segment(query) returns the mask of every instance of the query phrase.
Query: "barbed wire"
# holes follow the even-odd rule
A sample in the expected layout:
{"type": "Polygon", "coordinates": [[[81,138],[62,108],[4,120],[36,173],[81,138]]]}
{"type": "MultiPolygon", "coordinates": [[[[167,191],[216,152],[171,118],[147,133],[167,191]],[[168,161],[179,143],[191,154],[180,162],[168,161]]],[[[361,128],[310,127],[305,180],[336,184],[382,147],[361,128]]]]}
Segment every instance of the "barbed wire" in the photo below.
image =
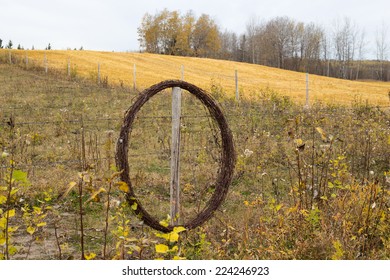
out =
{"type": "MultiPolygon", "coordinates": [[[[12,124],[14,127],[21,126],[37,126],[48,125],[71,124],[80,124],[80,126],[86,125],[90,123],[98,124],[102,124],[104,122],[115,122],[121,125],[122,121],[122,116],[117,118],[93,118],[73,119],[67,120],[45,121],[38,121],[16,122],[12,124]]],[[[226,118],[250,117],[251,116],[262,116],[270,111],[263,111],[258,111],[244,112],[233,114],[226,114],[226,118]]],[[[159,116],[137,116],[136,120],[137,119],[145,120],[160,119],[165,119],[169,120],[173,117],[170,115],[161,115],[159,116]]],[[[339,110],[333,110],[329,111],[326,107],[322,109],[318,109],[317,111],[331,115],[337,114],[338,116],[342,116],[348,113],[339,112],[339,110]]],[[[179,118],[183,119],[193,119],[210,118],[210,115],[183,115],[179,118]]],[[[390,106],[363,106],[360,107],[368,110],[381,109],[385,109],[390,108],[390,106]]],[[[0,122],[0,126],[4,127],[9,126],[8,119],[6,119],[0,122]]],[[[359,108],[343,108],[344,111],[348,112],[355,111],[359,110],[359,108]]],[[[301,110],[296,110],[295,113],[297,114],[310,112],[306,109],[301,110]]],[[[261,110],[261,105],[257,107],[261,110]]],[[[279,109],[275,108],[275,112],[279,109]]],[[[256,108],[257,106],[251,107],[256,108]]]]}
{"type": "MultiPolygon", "coordinates": [[[[56,166],[70,166],[73,164],[78,164],[82,165],[82,158],[77,158],[79,159],[59,160],[52,161],[48,160],[48,161],[43,160],[33,161],[30,163],[15,163],[15,167],[23,169],[28,168],[43,168],[51,166],[51,167],[56,166]]],[[[155,152],[139,153],[133,153],[130,149],[129,154],[129,158],[145,157],[150,156],[160,156],[164,154],[164,151],[155,152]]],[[[92,163],[98,161],[102,161],[115,160],[114,156],[110,157],[95,157],[97,158],[90,157],[85,160],[89,163],[92,163]]],[[[206,150],[204,146],[203,148],[193,149],[181,149],[181,154],[183,155],[191,153],[197,153],[206,150]]],[[[0,169],[6,169],[11,166],[3,164],[4,165],[0,165],[0,169]]]]}

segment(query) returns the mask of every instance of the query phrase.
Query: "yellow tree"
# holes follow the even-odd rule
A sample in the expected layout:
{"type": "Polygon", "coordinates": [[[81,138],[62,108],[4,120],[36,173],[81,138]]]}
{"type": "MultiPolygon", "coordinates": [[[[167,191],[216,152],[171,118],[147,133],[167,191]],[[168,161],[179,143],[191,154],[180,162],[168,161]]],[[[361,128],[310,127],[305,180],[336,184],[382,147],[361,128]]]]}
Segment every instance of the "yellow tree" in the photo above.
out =
{"type": "Polygon", "coordinates": [[[159,51],[158,43],[159,29],[158,25],[156,25],[155,18],[151,15],[147,13],[143,16],[141,23],[141,25],[138,29],[138,34],[139,38],[138,41],[140,42],[140,46],[144,51],[154,53],[158,53],[159,51]]]}
{"type": "Polygon", "coordinates": [[[192,38],[192,44],[195,56],[208,57],[216,57],[217,53],[221,48],[221,41],[219,29],[216,23],[206,14],[202,14],[198,19],[195,25],[192,38]]]}
{"type": "Polygon", "coordinates": [[[195,24],[196,20],[194,15],[192,11],[187,12],[181,19],[181,25],[180,32],[178,33],[176,45],[176,53],[179,55],[188,56],[192,56],[193,52],[191,46],[191,41],[193,34],[195,24]]]}

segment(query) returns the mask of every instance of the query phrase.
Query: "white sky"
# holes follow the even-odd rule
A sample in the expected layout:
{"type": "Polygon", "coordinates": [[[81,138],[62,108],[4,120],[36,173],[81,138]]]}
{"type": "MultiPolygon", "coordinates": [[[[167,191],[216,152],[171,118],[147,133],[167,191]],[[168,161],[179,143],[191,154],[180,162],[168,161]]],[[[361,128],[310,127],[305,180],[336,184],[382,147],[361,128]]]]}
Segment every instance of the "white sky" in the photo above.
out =
{"type": "Polygon", "coordinates": [[[374,52],[375,33],[383,23],[390,28],[390,0],[296,0],[292,1],[282,0],[198,0],[194,1],[176,0],[138,0],[134,1],[126,0],[0,0],[0,37],[5,45],[11,39],[16,47],[19,43],[25,48],[44,49],[50,42],[54,49],[79,48],[83,45],[84,49],[115,51],[139,51],[137,28],[140,24],[142,17],[147,12],[153,14],[165,8],[181,11],[183,14],[189,10],[193,10],[196,16],[206,13],[213,17],[222,29],[239,33],[243,33],[250,18],[255,17],[266,20],[279,16],[287,16],[298,21],[319,23],[330,27],[336,18],[348,17],[358,25],[361,29],[365,29],[367,39],[370,43],[369,51],[374,52]]]}

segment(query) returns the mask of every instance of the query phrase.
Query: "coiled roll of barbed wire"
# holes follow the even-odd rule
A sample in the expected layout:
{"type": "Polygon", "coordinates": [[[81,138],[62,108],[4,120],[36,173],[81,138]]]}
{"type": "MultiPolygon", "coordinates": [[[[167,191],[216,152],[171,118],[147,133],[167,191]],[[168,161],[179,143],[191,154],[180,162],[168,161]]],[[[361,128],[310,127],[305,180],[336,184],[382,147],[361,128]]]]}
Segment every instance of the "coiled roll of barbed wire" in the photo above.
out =
{"type": "Polygon", "coordinates": [[[126,192],[126,199],[130,206],[136,203],[137,207],[131,207],[136,216],[143,220],[145,224],[157,230],[164,232],[169,232],[173,230],[173,226],[162,226],[159,221],[147,212],[135,194],[130,178],[129,172],[128,149],[132,126],[137,114],[144,104],[152,97],[158,93],[168,88],[178,87],[189,92],[202,102],[207,108],[211,117],[218,125],[221,135],[221,152],[220,165],[214,186],[215,190],[211,197],[207,202],[205,206],[196,217],[182,225],[188,230],[199,226],[211,218],[214,212],[221,204],[224,200],[228,192],[229,186],[232,180],[236,159],[233,138],[226,119],[216,101],[206,92],[200,88],[187,82],[179,80],[167,80],[154,85],[140,93],[138,98],[125,114],[116,149],[116,163],[118,170],[122,171],[120,179],[128,185],[128,192],[126,192]]]}

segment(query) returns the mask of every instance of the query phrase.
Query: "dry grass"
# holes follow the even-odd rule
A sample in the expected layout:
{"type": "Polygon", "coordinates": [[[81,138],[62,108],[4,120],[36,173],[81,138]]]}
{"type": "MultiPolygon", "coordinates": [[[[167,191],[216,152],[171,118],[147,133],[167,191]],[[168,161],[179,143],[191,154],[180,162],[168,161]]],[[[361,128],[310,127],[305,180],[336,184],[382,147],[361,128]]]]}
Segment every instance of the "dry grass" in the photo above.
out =
{"type": "MultiPolygon", "coordinates": [[[[181,77],[181,67],[184,66],[184,76],[185,80],[207,90],[213,82],[218,83],[223,87],[228,97],[234,97],[235,89],[235,70],[238,70],[239,82],[239,88],[242,96],[250,96],[256,93],[260,88],[269,88],[289,97],[296,102],[301,103],[305,102],[305,74],[257,65],[220,60],[138,53],[122,53],[87,51],[41,51],[37,50],[31,51],[22,51],[12,50],[13,57],[18,57],[19,61],[27,55],[31,64],[42,66],[46,54],[49,69],[53,68],[66,72],[68,60],[70,60],[73,73],[80,77],[96,79],[97,75],[97,63],[101,65],[101,78],[107,77],[110,84],[122,84],[128,86],[133,86],[133,67],[136,63],[137,73],[137,87],[142,89],[166,79],[177,79],[181,77]]],[[[389,105],[388,93],[390,89],[390,83],[370,81],[351,81],[325,77],[310,74],[310,101],[320,101],[325,103],[349,105],[356,100],[367,102],[372,105],[389,105]]],[[[8,56],[8,50],[0,50],[0,56],[8,56]]]]}
{"type": "MultiPolygon", "coordinates": [[[[356,103],[351,107],[314,104],[309,111],[270,90],[259,90],[260,94],[249,99],[242,98],[240,106],[223,96],[226,89],[215,83],[210,92],[219,101],[233,133],[238,157],[235,173],[227,198],[211,220],[200,227],[182,234],[179,242],[167,242],[133,216],[128,205],[119,203],[125,200],[116,183],[112,184],[109,204],[107,193],[100,193],[96,200],[79,207],[80,197],[85,201],[100,188],[109,189],[117,139],[124,113],[138,94],[125,88],[100,86],[89,81],[88,72],[86,81],[67,79],[64,73],[45,75],[39,67],[34,71],[24,71],[21,67],[2,64],[0,68],[0,182],[0,197],[12,189],[3,187],[11,171],[10,160],[11,155],[21,183],[25,173],[30,185],[13,182],[14,197],[10,203],[0,204],[0,221],[6,207],[15,209],[15,216],[11,217],[10,244],[14,246],[10,259],[53,259],[80,258],[81,234],[80,213],[84,213],[83,218],[85,253],[96,253],[96,258],[125,259],[146,259],[182,257],[195,259],[390,259],[390,177],[390,148],[389,111],[356,103]],[[154,245],[163,242],[170,246],[178,246],[180,251],[169,254],[158,253],[154,245]],[[108,214],[109,222],[106,254],[102,253],[106,212],[106,205],[112,205],[108,214]],[[68,192],[71,181],[84,188],[82,196],[76,186],[68,192]],[[32,234],[27,231],[29,225],[39,228],[32,234]],[[41,213],[33,212],[35,206],[45,210],[41,213]]],[[[136,195],[148,211],[159,220],[166,219],[169,208],[169,165],[171,133],[171,101],[169,91],[154,97],[142,108],[133,128],[129,148],[130,174],[136,195]]],[[[199,101],[184,92],[182,107],[181,155],[182,217],[185,221],[191,219],[203,208],[215,189],[213,185],[218,168],[221,141],[213,124],[199,101]]],[[[5,249],[0,244],[0,260],[5,249]]],[[[78,75],[82,78],[82,68],[78,68],[78,75]]],[[[0,226],[0,235],[7,231],[0,226]]],[[[64,65],[58,67],[65,71],[64,65]]]]}

